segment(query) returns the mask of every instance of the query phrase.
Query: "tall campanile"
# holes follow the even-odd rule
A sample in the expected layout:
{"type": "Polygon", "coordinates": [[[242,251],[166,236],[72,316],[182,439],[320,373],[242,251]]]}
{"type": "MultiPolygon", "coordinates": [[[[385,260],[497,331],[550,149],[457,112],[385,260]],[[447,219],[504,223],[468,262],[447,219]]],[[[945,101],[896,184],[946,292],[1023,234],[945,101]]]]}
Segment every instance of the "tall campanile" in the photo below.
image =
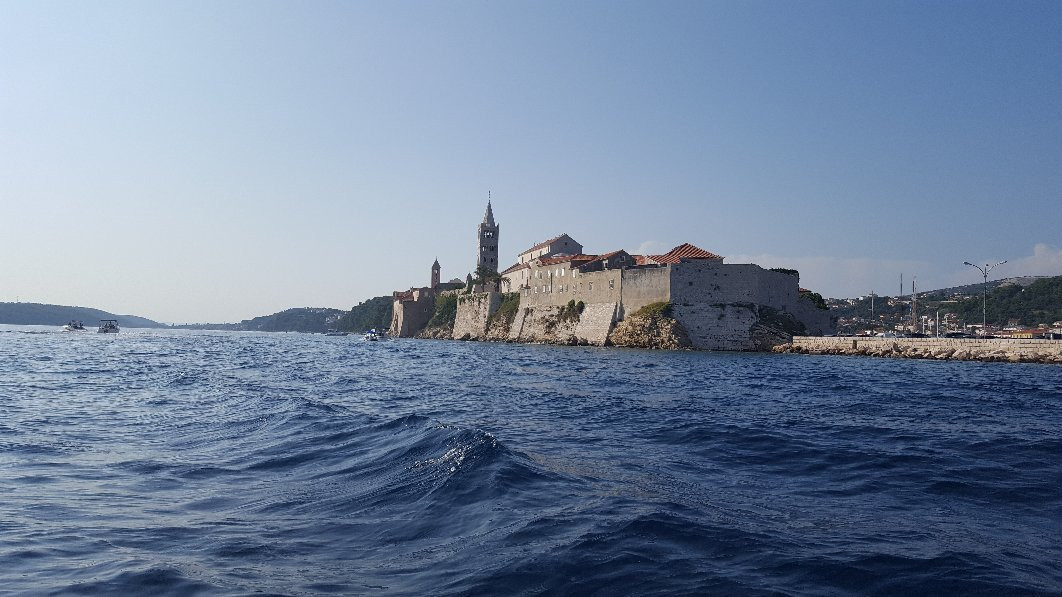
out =
{"type": "Polygon", "coordinates": [[[489,199],[483,221],[478,227],[478,248],[477,271],[482,268],[493,273],[498,273],[498,249],[499,227],[495,222],[489,199]]]}

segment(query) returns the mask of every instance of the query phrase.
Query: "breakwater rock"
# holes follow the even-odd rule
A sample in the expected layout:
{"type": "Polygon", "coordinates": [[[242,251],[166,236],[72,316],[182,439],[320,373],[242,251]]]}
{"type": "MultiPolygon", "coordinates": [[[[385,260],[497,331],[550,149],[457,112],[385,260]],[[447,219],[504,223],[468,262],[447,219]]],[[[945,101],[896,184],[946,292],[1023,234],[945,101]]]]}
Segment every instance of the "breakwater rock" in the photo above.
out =
{"type": "Polygon", "coordinates": [[[792,342],[775,346],[772,351],[782,353],[865,356],[892,358],[912,358],[919,359],[1027,363],[1062,364],[1062,341],[1054,340],[900,338],[805,337],[794,337],[792,342]]]}
{"type": "Polygon", "coordinates": [[[421,339],[451,339],[453,336],[453,330],[452,326],[437,326],[425,328],[414,336],[421,339]]]}

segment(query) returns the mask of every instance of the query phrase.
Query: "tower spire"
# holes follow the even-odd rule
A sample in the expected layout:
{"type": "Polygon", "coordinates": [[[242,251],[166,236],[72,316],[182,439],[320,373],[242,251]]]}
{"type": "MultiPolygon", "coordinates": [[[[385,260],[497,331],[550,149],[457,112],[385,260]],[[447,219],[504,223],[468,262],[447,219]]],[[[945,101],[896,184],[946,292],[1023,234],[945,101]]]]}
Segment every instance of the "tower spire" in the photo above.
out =
{"type": "Polygon", "coordinates": [[[490,196],[490,191],[488,191],[488,202],[484,216],[483,223],[488,226],[496,226],[492,210],[490,196]]]}

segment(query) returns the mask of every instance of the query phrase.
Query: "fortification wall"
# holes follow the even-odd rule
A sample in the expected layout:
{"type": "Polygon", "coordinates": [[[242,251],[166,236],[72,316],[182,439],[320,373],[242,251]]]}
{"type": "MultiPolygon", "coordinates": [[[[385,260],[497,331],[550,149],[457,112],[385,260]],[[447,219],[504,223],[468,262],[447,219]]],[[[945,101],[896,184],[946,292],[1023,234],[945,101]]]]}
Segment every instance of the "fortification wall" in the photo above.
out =
{"type": "Polygon", "coordinates": [[[670,276],[668,267],[640,269],[614,269],[570,275],[531,279],[532,287],[521,290],[521,306],[562,306],[573,300],[587,305],[621,303],[623,313],[629,313],[651,303],[669,300],[670,276]]]}
{"type": "Polygon", "coordinates": [[[473,339],[480,339],[485,338],[487,330],[487,324],[490,317],[498,308],[501,302],[501,293],[495,292],[485,292],[459,295],[453,333],[453,338],[458,339],[466,338],[473,339]]]}
{"type": "Polygon", "coordinates": [[[586,305],[580,317],[574,333],[581,343],[587,343],[593,345],[603,346],[606,341],[618,318],[619,303],[594,303],[586,305]]]}
{"type": "Polygon", "coordinates": [[[698,303],[672,303],[672,316],[683,326],[694,348],[702,350],[756,350],[761,348],[752,333],[753,326],[760,320],[753,304],[712,304],[701,302],[698,303]]]}
{"type": "Polygon", "coordinates": [[[671,269],[671,302],[676,303],[751,303],[768,305],[780,310],[787,311],[796,304],[798,297],[798,279],[793,276],[770,271],[753,264],[723,264],[713,261],[700,261],[675,264],[671,269]]]}
{"type": "Polygon", "coordinates": [[[717,306],[751,304],[767,306],[784,313],[788,313],[804,324],[809,334],[823,334],[832,331],[832,321],[828,311],[817,309],[810,301],[800,298],[798,277],[764,269],[754,264],[737,264],[729,265],[706,261],[681,263],[671,267],[671,300],[674,305],[693,305],[704,303],[717,306]]]}
{"type": "Polygon", "coordinates": [[[546,305],[520,308],[510,329],[509,340],[519,342],[540,343],[604,345],[609,333],[615,324],[618,307],[617,303],[595,303],[586,305],[582,313],[576,318],[562,316],[562,306],[546,305]]]}
{"type": "Polygon", "coordinates": [[[530,279],[531,288],[521,289],[521,306],[562,306],[573,300],[577,302],[581,301],[585,304],[596,303],[609,303],[620,302],[624,270],[608,270],[580,274],[573,276],[571,270],[564,276],[549,275],[549,271],[554,271],[561,268],[540,269],[545,277],[530,279]]]}
{"type": "Polygon", "coordinates": [[[423,327],[432,316],[435,306],[435,293],[429,289],[424,288],[412,290],[414,299],[405,301],[394,299],[392,322],[387,334],[393,337],[412,337],[423,327]]]}
{"type": "Polygon", "coordinates": [[[621,310],[620,317],[623,318],[648,304],[670,300],[671,280],[671,267],[659,267],[658,268],[632,269],[621,270],[621,310]]]}

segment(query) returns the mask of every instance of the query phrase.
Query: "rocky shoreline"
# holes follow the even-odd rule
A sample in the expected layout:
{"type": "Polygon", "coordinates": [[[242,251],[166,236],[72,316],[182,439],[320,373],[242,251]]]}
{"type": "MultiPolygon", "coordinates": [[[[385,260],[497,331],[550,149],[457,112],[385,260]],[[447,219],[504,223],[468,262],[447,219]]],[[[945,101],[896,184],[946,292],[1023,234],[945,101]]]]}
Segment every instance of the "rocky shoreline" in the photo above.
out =
{"type": "Polygon", "coordinates": [[[776,346],[771,351],[777,353],[858,356],[865,356],[885,358],[902,358],[936,360],[1054,364],[1062,364],[1062,355],[1055,351],[1040,350],[1020,346],[1010,347],[997,343],[989,344],[952,347],[948,346],[922,346],[905,343],[901,341],[881,342],[852,341],[852,347],[839,344],[811,346],[797,341],[776,346]]]}

